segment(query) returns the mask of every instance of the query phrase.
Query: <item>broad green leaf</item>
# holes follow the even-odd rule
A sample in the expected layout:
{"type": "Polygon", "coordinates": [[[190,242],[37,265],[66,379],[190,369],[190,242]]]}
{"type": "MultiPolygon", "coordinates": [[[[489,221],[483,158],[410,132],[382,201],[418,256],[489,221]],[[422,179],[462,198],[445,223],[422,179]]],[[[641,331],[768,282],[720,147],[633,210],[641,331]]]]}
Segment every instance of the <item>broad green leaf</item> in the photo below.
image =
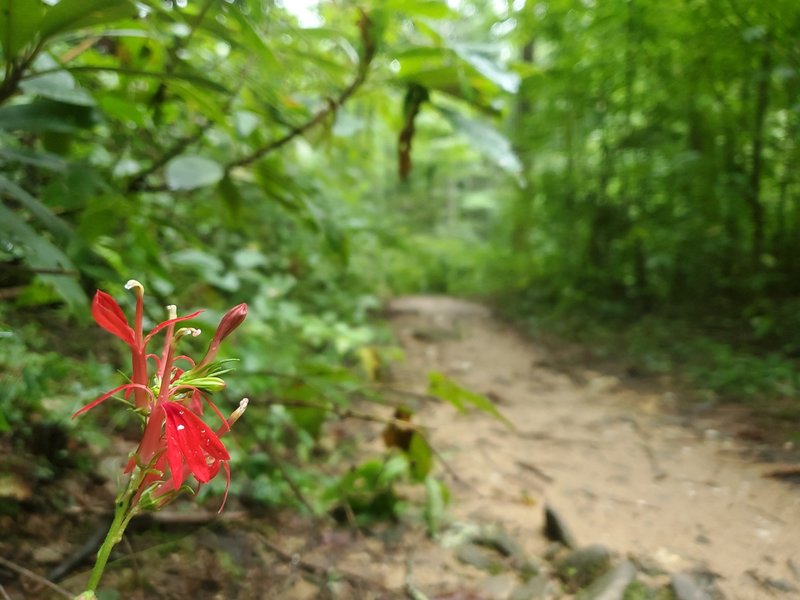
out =
{"type": "Polygon", "coordinates": [[[509,140],[486,122],[472,119],[459,112],[440,106],[436,106],[437,110],[448,120],[455,131],[464,135],[478,151],[501,168],[519,178],[522,171],[522,164],[513,149],[509,140]]]}
{"type": "Polygon", "coordinates": [[[103,113],[110,118],[121,121],[125,123],[130,123],[138,127],[143,127],[146,125],[148,116],[144,106],[140,104],[114,94],[108,94],[106,95],[98,95],[98,104],[103,113]]]}
{"type": "Polygon", "coordinates": [[[90,107],[62,103],[46,99],[42,99],[26,104],[0,107],[0,130],[25,131],[37,133],[48,132],[70,133],[93,127],[97,122],[97,113],[90,107]]]}
{"type": "Polygon", "coordinates": [[[167,164],[165,174],[168,187],[173,191],[190,190],[208,186],[218,183],[224,176],[224,170],[220,164],[212,160],[203,157],[189,155],[175,158],[167,164]]]}
{"type": "Polygon", "coordinates": [[[237,268],[244,270],[247,269],[252,269],[265,266],[267,265],[267,260],[263,252],[253,248],[242,248],[233,255],[233,261],[237,268]]]}
{"type": "Polygon", "coordinates": [[[406,476],[408,469],[408,462],[406,457],[401,454],[392,454],[384,463],[380,463],[380,469],[377,475],[377,483],[381,486],[389,486],[406,476]]]}
{"type": "MultiPolygon", "coordinates": [[[[21,82],[19,87],[26,93],[38,95],[45,98],[66,103],[87,106],[94,106],[95,102],[91,95],[84,89],[79,87],[72,74],[65,70],[61,70],[32,77],[21,82]]],[[[50,56],[42,53],[36,61],[34,66],[35,70],[46,71],[59,68],[59,64],[50,56]]]]}
{"type": "Polygon", "coordinates": [[[5,194],[15,199],[23,206],[48,230],[63,241],[67,240],[72,234],[71,230],[68,224],[54,214],[43,204],[15,183],[0,174],[0,194],[5,194]]]}
{"type": "Polygon", "coordinates": [[[187,249],[173,253],[170,257],[171,262],[177,265],[190,267],[197,271],[203,271],[207,272],[218,273],[223,270],[224,264],[218,257],[214,255],[199,249],[187,249]]]}
{"type": "Polygon", "coordinates": [[[64,275],[58,274],[44,273],[36,276],[50,286],[73,308],[84,307],[87,303],[87,298],[78,283],[74,265],[65,254],[45,238],[40,235],[32,228],[15,212],[0,203],[0,238],[6,243],[23,246],[24,261],[33,269],[64,271],[64,275]]]}
{"type": "Polygon", "coordinates": [[[469,405],[488,414],[501,421],[510,428],[514,429],[513,425],[494,405],[488,398],[464,388],[441,372],[432,371],[428,375],[429,380],[428,393],[431,395],[446,401],[452,405],[460,412],[465,413],[469,405]]]}
{"type": "Polygon", "coordinates": [[[67,168],[67,164],[64,159],[54,154],[22,148],[0,148],[0,159],[10,162],[16,162],[59,173],[64,173],[67,168]]]}
{"type": "Polygon", "coordinates": [[[4,58],[6,62],[16,57],[20,50],[34,40],[41,18],[44,13],[44,7],[39,0],[0,0],[0,34],[2,38],[2,46],[4,58]]]}
{"type": "Polygon", "coordinates": [[[39,32],[42,39],[46,39],[55,35],[82,28],[116,21],[136,15],[136,7],[128,0],[61,0],[58,4],[48,9],[41,21],[39,32]]]}
{"type": "Polygon", "coordinates": [[[453,44],[452,48],[459,57],[466,62],[487,79],[491,81],[506,92],[512,93],[516,93],[519,88],[520,82],[520,77],[517,73],[505,70],[491,58],[490,53],[483,51],[483,48],[464,44],[453,44]]]}
{"type": "Polygon", "coordinates": [[[249,136],[261,123],[261,118],[256,114],[250,111],[244,110],[237,110],[239,111],[234,111],[232,116],[235,128],[238,134],[243,137],[249,136]]]}
{"type": "Polygon", "coordinates": [[[217,189],[222,199],[226,209],[225,213],[229,222],[234,223],[239,219],[243,202],[242,196],[232,178],[226,175],[220,181],[217,189]]]}
{"type": "Polygon", "coordinates": [[[184,99],[187,111],[196,112],[203,115],[210,120],[219,123],[225,123],[227,120],[227,114],[219,100],[225,100],[218,95],[208,93],[208,90],[191,82],[175,80],[169,82],[170,91],[184,99]]]}
{"type": "MultiPolygon", "coordinates": [[[[100,73],[104,72],[115,73],[124,76],[147,78],[151,78],[166,81],[184,81],[201,88],[206,88],[218,92],[228,93],[228,90],[224,86],[201,75],[196,73],[183,71],[175,72],[151,71],[143,69],[100,65],[81,65],[65,67],[65,69],[72,73],[83,72],[95,72],[100,73]]],[[[28,77],[36,77],[46,73],[33,73],[28,77]]]]}

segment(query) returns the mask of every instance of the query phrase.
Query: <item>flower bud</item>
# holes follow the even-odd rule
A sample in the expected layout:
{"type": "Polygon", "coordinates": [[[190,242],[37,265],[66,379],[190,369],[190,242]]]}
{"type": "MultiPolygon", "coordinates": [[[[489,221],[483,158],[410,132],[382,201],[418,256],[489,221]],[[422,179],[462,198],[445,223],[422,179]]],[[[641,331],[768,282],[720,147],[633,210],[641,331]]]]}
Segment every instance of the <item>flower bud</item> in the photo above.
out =
{"type": "Polygon", "coordinates": [[[243,303],[228,310],[222,318],[206,354],[199,366],[205,365],[214,360],[222,341],[231,333],[240,326],[247,316],[247,305],[243,303]]]}

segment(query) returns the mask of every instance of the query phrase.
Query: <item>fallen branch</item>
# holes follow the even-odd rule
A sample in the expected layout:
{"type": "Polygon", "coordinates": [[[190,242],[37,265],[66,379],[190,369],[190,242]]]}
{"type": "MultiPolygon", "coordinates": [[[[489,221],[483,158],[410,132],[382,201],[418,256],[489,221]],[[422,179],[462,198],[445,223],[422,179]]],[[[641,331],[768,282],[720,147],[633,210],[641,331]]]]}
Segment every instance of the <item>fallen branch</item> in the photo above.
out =
{"type": "Polygon", "coordinates": [[[0,565],[1,565],[19,574],[35,581],[51,589],[66,598],[71,599],[75,596],[74,595],[46,578],[26,568],[16,564],[0,556],[0,565]]]}
{"type": "Polygon", "coordinates": [[[541,469],[535,465],[531,463],[523,461],[516,461],[516,465],[521,468],[532,473],[540,478],[547,483],[551,483],[554,482],[554,478],[546,473],[541,469]]]}

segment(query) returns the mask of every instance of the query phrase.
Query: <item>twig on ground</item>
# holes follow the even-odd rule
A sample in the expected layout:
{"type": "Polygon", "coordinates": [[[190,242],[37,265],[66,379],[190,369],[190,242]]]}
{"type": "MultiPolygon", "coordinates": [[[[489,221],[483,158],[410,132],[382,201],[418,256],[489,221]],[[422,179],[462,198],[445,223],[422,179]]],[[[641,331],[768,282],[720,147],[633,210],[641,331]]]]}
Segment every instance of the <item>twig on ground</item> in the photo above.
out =
{"type": "Polygon", "coordinates": [[[0,584],[0,597],[1,595],[3,600],[11,600],[10,596],[6,592],[4,587],[0,584]]]}
{"type": "Polygon", "coordinates": [[[519,467],[534,474],[540,478],[547,483],[551,483],[555,481],[553,477],[549,475],[537,466],[531,463],[523,461],[515,461],[515,464],[519,467]]]}
{"type": "Polygon", "coordinates": [[[69,599],[73,599],[74,595],[63,588],[42,576],[28,569],[10,561],[0,556],[0,565],[1,565],[19,574],[48,587],[59,594],[69,599]]]}

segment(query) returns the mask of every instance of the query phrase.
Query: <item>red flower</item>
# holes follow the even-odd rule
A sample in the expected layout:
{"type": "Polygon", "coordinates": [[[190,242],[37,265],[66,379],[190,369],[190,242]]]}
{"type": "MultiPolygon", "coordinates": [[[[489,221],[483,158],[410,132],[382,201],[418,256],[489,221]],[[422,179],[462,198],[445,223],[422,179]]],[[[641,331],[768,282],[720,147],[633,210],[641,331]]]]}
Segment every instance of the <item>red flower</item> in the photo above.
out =
{"type": "Polygon", "coordinates": [[[175,306],[168,306],[168,319],[160,323],[145,336],[142,330],[144,289],[139,282],[132,280],[125,286],[136,294],[136,310],[133,328],[112,296],[98,290],[92,302],[92,314],[97,324],[130,346],[133,371],[131,381],[105,393],[76,412],[73,418],[88,411],[117,393],[134,394],[136,407],[146,418],[143,435],[138,447],[125,468],[126,474],[138,467],[143,470],[134,499],[137,503],[145,492],[149,498],[160,498],[161,505],[171,500],[189,476],[193,475],[200,484],[207,483],[217,475],[221,466],[226,472],[226,498],[230,481],[229,455],[220,438],[241,415],[248,404],[244,399],[238,408],[227,420],[206,394],[224,388],[224,381],[208,367],[218,352],[221,342],[243,322],[247,314],[247,304],[241,304],[229,310],[222,318],[203,361],[197,365],[188,356],[176,356],[176,348],[181,336],[200,334],[199,330],[184,328],[175,333],[176,324],[196,317],[202,310],[178,318],[175,306]],[[221,425],[216,432],[199,417],[205,401],[220,420],[221,425]],[[146,354],[147,345],[155,335],[164,331],[163,349],[160,356],[146,354]],[[152,382],[147,370],[148,357],[155,357],[156,367],[152,382]],[[188,371],[174,365],[179,359],[188,362],[191,367],[188,371]]]}
{"type": "Polygon", "coordinates": [[[186,477],[183,467],[184,460],[190,471],[200,483],[207,483],[218,473],[220,465],[224,462],[230,460],[230,456],[219,438],[208,425],[190,410],[177,402],[166,402],[163,407],[166,414],[166,428],[167,457],[172,477],[173,489],[178,490],[186,477]]]}

